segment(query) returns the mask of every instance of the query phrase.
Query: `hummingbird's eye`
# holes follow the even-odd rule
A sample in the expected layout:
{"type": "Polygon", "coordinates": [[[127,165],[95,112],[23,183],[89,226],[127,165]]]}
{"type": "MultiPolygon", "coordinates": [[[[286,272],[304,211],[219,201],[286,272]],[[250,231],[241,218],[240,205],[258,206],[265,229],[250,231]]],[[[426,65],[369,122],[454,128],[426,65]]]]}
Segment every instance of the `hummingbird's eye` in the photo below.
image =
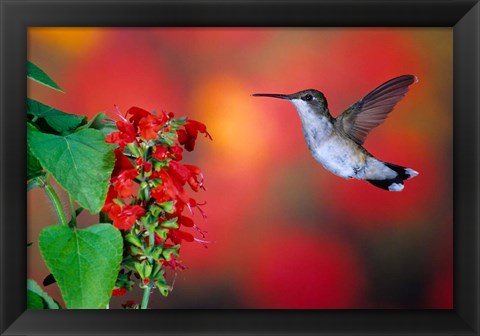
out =
{"type": "Polygon", "coordinates": [[[311,94],[308,94],[304,96],[304,100],[309,101],[311,101],[313,98],[311,94]]]}

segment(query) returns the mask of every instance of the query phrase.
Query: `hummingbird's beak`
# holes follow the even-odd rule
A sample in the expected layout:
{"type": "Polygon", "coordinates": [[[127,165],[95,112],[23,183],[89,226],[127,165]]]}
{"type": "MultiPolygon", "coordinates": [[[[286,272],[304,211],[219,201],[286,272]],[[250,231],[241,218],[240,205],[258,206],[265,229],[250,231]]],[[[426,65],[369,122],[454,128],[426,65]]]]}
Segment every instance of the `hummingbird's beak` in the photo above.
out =
{"type": "Polygon", "coordinates": [[[252,94],[252,96],[261,97],[270,97],[284,99],[290,100],[290,96],[288,95],[282,94],[278,94],[260,93],[254,93],[256,94],[252,94]]]}

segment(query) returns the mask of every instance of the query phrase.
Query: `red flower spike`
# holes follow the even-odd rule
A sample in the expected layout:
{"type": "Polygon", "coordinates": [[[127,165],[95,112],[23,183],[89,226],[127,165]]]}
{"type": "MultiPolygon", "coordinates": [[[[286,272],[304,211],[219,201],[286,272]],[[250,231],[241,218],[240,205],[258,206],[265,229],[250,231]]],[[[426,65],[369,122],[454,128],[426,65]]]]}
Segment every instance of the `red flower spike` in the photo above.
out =
{"type": "Polygon", "coordinates": [[[112,296],[123,296],[125,295],[127,290],[126,289],[126,288],[121,287],[123,288],[114,288],[112,291],[112,296]]]}
{"type": "Polygon", "coordinates": [[[117,228],[121,230],[130,230],[135,223],[137,219],[145,214],[145,210],[140,206],[136,205],[130,206],[132,205],[127,205],[121,206],[117,204],[113,204],[110,209],[109,214],[109,218],[113,221],[113,225],[117,228]]]}
{"type": "MultiPolygon", "coordinates": [[[[203,174],[198,167],[191,165],[185,165],[179,162],[183,159],[183,150],[192,151],[199,133],[203,134],[208,138],[212,139],[204,124],[194,120],[188,120],[177,131],[177,143],[172,146],[157,145],[150,149],[152,159],[165,162],[169,168],[162,168],[162,164],[158,164],[152,160],[145,161],[142,156],[137,157],[134,163],[122,152],[126,145],[132,143],[138,146],[142,145],[152,146],[152,142],[143,145],[143,141],[147,141],[159,139],[159,132],[169,133],[173,130],[167,122],[174,117],[173,113],[163,113],[156,115],[138,107],[132,107],[126,112],[126,117],[120,116],[121,120],[117,122],[118,131],[107,136],[107,142],[118,144],[119,148],[115,150],[116,163],[110,180],[111,184],[102,210],[107,212],[115,227],[121,230],[130,230],[138,221],[140,230],[145,230],[144,225],[137,220],[148,211],[149,203],[142,202],[142,198],[135,198],[137,190],[135,178],[140,174],[154,182],[155,187],[150,194],[157,203],[172,201],[174,206],[173,213],[160,212],[159,223],[177,217],[178,227],[193,228],[205,238],[205,232],[197,227],[193,219],[182,214],[186,206],[193,216],[192,208],[197,207],[204,217],[206,216],[195,200],[187,195],[184,185],[188,184],[193,191],[197,191],[203,187],[203,174]],[[132,197],[128,205],[124,199],[132,197]],[[153,171],[153,161],[157,170],[153,171]]],[[[178,229],[169,228],[167,232],[167,239],[163,239],[159,234],[155,233],[153,244],[167,248],[186,242],[196,241],[205,245],[210,242],[194,237],[191,233],[178,229]]],[[[164,272],[166,267],[173,269],[186,268],[173,258],[169,262],[160,259],[164,272]]],[[[157,281],[147,278],[141,279],[138,273],[134,273],[144,286],[152,286],[157,281]]],[[[126,288],[114,288],[111,295],[120,296],[126,294],[126,288]]],[[[132,300],[121,306],[125,308],[139,308],[132,300]]],[[[131,256],[142,262],[144,255],[134,252],[131,256]]],[[[144,248],[150,244],[149,238],[145,238],[144,248]]]]}

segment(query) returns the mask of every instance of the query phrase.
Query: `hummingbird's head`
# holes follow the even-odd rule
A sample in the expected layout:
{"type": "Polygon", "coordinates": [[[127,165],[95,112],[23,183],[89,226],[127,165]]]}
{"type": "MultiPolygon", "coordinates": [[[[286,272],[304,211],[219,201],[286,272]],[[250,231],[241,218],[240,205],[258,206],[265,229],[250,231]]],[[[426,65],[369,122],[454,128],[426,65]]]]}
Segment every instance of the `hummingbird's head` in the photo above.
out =
{"type": "Polygon", "coordinates": [[[308,89],[299,92],[288,95],[282,94],[274,94],[260,93],[254,94],[251,96],[270,97],[284,99],[289,100],[296,108],[300,115],[310,114],[320,115],[324,116],[328,114],[328,106],[327,101],[323,93],[317,90],[313,89],[308,89]]]}

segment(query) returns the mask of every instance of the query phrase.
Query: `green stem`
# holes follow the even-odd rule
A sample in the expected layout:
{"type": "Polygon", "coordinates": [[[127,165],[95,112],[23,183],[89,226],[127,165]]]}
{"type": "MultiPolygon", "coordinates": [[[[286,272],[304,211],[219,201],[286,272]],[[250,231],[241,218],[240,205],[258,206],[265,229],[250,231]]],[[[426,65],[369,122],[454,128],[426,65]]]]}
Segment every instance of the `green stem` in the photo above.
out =
{"type": "Polygon", "coordinates": [[[75,207],[74,200],[69,194],[69,200],[71,209],[72,217],[72,226],[75,227],[76,227],[77,223],[76,216],[76,211],[75,207]]]}
{"type": "Polygon", "coordinates": [[[53,205],[56,212],[58,218],[61,224],[66,226],[69,224],[68,223],[63,207],[57,194],[53,187],[52,187],[48,181],[41,177],[36,177],[35,179],[40,183],[38,184],[42,185],[49,198],[53,205]]]}
{"type": "Polygon", "coordinates": [[[148,284],[144,290],[141,306],[141,309],[146,309],[148,308],[148,304],[150,295],[151,288],[148,284]]]}
{"type": "MultiPolygon", "coordinates": [[[[141,309],[147,309],[150,295],[151,288],[150,285],[150,280],[149,283],[144,290],[141,306],[141,309]]],[[[154,242],[154,232],[151,232],[149,236],[149,246],[153,246],[154,242]]]]}

